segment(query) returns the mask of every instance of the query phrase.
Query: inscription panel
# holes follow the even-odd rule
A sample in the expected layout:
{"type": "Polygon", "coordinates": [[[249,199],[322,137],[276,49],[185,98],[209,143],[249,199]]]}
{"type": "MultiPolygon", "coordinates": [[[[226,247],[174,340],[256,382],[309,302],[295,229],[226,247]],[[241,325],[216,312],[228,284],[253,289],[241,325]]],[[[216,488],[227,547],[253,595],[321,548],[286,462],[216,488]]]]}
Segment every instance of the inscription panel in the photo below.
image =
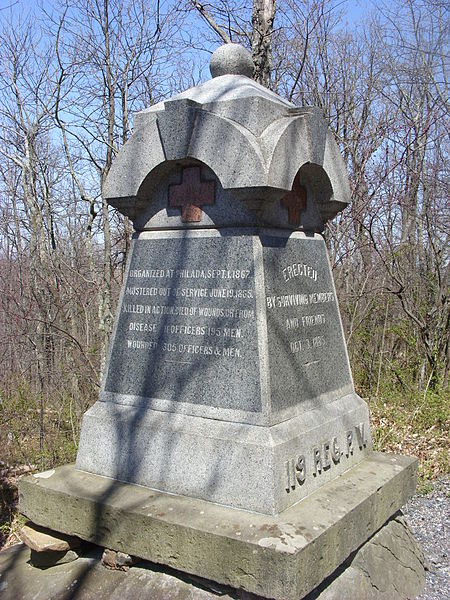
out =
{"type": "Polygon", "coordinates": [[[321,443],[309,448],[307,452],[303,454],[299,453],[295,458],[291,458],[284,463],[285,489],[288,494],[299,486],[303,486],[306,481],[312,477],[318,478],[330,469],[333,469],[342,462],[345,464],[354,454],[363,452],[368,443],[366,432],[365,423],[362,422],[347,430],[325,440],[321,443]]]}
{"type": "Polygon", "coordinates": [[[324,242],[319,240],[275,238],[267,236],[262,238],[264,266],[272,406],[273,410],[279,410],[303,403],[307,409],[315,397],[351,384],[351,378],[333,285],[324,242]]]}
{"type": "Polygon", "coordinates": [[[261,410],[259,383],[254,273],[252,243],[250,238],[213,237],[207,238],[140,240],[135,241],[126,283],[104,391],[159,399],[255,412],[261,410]]]}

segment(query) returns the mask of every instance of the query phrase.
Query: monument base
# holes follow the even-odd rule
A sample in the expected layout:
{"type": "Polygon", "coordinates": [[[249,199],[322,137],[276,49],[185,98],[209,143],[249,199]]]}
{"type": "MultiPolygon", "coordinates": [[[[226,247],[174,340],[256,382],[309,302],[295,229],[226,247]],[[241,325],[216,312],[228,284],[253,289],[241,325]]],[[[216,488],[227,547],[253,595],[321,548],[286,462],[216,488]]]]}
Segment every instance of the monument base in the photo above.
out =
{"type": "Polygon", "coordinates": [[[353,392],[316,409],[269,427],[204,418],[196,416],[99,401],[85,413],[76,465],[77,469],[124,482],[132,483],[179,495],[197,498],[235,508],[275,515],[280,513],[352,467],[372,452],[367,405],[353,392]],[[297,468],[299,456],[302,460],[301,473],[297,468]]]}
{"type": "Polygon", "coordinates": [[[79,471],[70,465],[22,479],[19,484],[20,511],[36,524],[69,534],[105,547],[117,550],[258,595],[279,600],[298,600],[317,588],[375,534],[406,502],[415,491],[417,460],[407,457],[373,453],[351,469],[277,516],[264,515],[226,507],[200,500],[158,492],[142,487],[79,471]]]}

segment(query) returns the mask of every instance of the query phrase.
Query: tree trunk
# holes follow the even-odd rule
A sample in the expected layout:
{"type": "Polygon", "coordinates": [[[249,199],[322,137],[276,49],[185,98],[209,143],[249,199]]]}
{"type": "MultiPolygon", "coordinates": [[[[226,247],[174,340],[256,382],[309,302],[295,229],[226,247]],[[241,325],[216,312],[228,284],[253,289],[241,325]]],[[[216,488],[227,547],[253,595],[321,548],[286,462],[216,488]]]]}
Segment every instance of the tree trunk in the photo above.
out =
{"type": "Polygon", "coordinates": [[[255,81],[269,88],[270,86],[270,80],[272,57],[272,47],[273,25],[276,9],[276,0],[253,0],[252,17],[252,56],[255,67],[254,76],[255,81]]]}

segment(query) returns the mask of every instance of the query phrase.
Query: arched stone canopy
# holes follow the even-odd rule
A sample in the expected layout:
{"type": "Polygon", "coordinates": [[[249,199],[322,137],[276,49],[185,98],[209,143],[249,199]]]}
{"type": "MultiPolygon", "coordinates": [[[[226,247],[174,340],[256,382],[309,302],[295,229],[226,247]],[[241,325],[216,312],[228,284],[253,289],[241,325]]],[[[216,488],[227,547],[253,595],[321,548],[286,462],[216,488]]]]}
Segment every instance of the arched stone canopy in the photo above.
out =
{"type": "Polygon", "coordinates": [[[139,204],[134,220],[134,225],[137,230],[177,228],[182,227],[250,227],[255,225],[255,215],[250,209],[248,205],[236,199],[231,191],[224,189],[219,178],[210,165],[191,158],[167,161],[157,166],[144,180],[138,192],[139,204]],[[201,206],[201,218],[199,222],[183,221],[182,210],[171,205],[170,198],[170,189],[174,186],[180,185],[184,178],[186,171],[193,169],[198,172],[197,178],[204,182],[215,181],[214,201],[201,206]],[[151,198],[151,202],[146,199],[151,198]]]}
{"type": "Polygon", "coordinates": [[[298,108],[245,76],[237,74],[224,74],[137,114],[135,118],[135,130],[115,160],[106,181],[104,192],[109,203],[124,214],[135,220],[153,198],[143,191],[149,187],[144,184],[149,174],[166,162],[191,160],[205,163],[217,176],[224,190],[229,190],[239,201],[248,203],[252,210],[269,214],[266,204],[280,199],[291,190],[295,176],[304,165],[313,164],[324,170],[331,186],[331,194],[322,194],[316,207],[323,223],[332,218],[350,202],[350,189],[344,163],[332,134],[328,130],[320,109],[312,107],[298,108]]]}

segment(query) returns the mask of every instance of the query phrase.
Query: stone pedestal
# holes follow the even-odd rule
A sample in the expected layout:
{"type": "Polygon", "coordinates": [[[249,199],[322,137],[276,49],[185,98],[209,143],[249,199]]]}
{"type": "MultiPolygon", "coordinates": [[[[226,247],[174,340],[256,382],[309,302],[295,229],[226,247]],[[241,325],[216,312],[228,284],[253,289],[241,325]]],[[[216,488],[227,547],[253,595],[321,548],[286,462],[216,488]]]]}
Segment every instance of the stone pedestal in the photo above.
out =
{"type": "Polygon", "coordinates": [[[84,417],[77,462],[81,470],[166,491],[275,515],[359,462],[371,449],[367,407],[354,391],[325,245],[321,236],[266,229],[257,231],[228,230],[143,232],[133,241],[110,356],[99,401],[84,417]]]}
{"type": "Polygon", "coordinates": [[[317,588],[398,511],[414,489],[415,460],[375,455],[372,450],[367,406],[354,390],[334,285],[322,232],[326,223],[350,202],[350,188],[343,160],[319,108],[298,108],[249,79],[249,57],[242,59],[244,50],[229,45],[212,58],[214,79],[136,115],[134,132],[114,162],[103,190],[110,205],[132,220],[135,228],[99,400],[84,416],[76,467],[64,467],[47,476],[22,480],[20,508],[35,523],[269,598],[284,600],[299,599],[317,588]]]}

